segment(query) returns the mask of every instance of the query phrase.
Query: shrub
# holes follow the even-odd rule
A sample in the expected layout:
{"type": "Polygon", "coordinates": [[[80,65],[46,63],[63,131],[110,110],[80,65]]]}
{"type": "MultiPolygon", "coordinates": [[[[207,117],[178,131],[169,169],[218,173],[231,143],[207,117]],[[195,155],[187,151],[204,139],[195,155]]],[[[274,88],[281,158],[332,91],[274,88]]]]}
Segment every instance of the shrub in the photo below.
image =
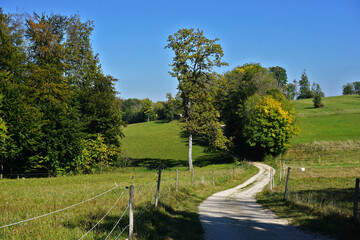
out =
{"type": "Polygon", "coordinates": [[[324,106],[322,102],[321,101],[321,96],[319,95],[315,95],[314,100],[313,98],[314,107],[316,108],[320,108],[324,106]]]}

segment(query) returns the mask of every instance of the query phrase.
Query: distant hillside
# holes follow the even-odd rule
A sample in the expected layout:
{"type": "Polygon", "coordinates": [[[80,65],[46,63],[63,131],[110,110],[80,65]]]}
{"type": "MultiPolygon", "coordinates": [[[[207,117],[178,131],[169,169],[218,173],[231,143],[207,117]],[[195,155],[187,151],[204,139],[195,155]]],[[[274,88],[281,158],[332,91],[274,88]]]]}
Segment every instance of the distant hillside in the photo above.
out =
{"type": "MultiPolygon", "coordinates": [[[[131,124],[124,129],[125,138],[123,140],[122,153],[126,156],[136,160],[134,161],[140,165],[154,165],[164,163],[170,166],[176,166],[178,165],[187,166],[187,153],[188,149],[187,144],[187,137],[182,137],[179,124],[175,121],[168,123],[164,121],[153,121],[150,122],[131,124]]],[[[201,142],[194,141],[192,154],[193,156],[195,166],[205,165],[219,163],[223,163],[230,160],[218,153],[210,153],[205,151],[205,147],[201,145],[201,142]]]]}
{"type": "Polygon", "coordinates": [[[294,137],[292,142],[295,144],[300,143],[307,143],[317,141],[341,141],[355,139],[360,139],[360,95],[353,95],[351,96],[340,96],[323,98],[324,107],[316,109],[313,105],[312,99],[298,100],[294,101],[298,125],[300,126],[301,130],[298,136],[294,137]]]}

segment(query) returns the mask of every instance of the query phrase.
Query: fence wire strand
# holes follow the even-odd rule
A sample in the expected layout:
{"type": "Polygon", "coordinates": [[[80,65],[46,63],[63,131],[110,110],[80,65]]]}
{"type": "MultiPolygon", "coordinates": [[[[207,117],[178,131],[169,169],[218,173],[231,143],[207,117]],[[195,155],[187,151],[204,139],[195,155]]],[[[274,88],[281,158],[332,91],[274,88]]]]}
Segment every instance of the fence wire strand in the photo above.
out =
{"type": "Polygon", "coordinates": [[[103,220],[110,212],[115,206],[117,203],[121,198],[126,190],[125,188],[119,197],[113,205],[108,211],[94,226],[86,233],[80,238],[78,239],[80,240],[82,239],[88,234],[103,220]]]}
{"type": "Polygon", "coordinates": [[[87,202],[99,197],[119,187],[115,182],[115,184],[116,186],[100,194],[88,199],[78,203],[61,209],[45,214],[39,216],[24,220],[10,224],[2,226],[0,226],[0,230],[2,228],[8,227],[19,224],[30,221],[40,218],[60,212],[71,208],[87,202]]]}
{"type": "Polygon", "coordinates": [[[111,234],[118,225],[122,219],[127,210],[128,210],[129,206],[129,204],[126,209],[124,211],[122,215],[116,223],[110,232],[105,239],[106,240],[111,234]]]}

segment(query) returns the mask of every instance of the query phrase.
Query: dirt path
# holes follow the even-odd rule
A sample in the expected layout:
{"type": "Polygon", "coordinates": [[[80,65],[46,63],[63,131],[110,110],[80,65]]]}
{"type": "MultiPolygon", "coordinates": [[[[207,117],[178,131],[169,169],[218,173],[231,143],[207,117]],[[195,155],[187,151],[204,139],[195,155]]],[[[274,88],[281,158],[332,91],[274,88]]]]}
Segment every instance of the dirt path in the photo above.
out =
{"type": "Polygon", "coordinates": [[[200,220],[205,232],[205,240],[220,240],[218,239],[231,240],[250,239],[273,240],[283,239],[289,240],[326,239],[322,237],[309,235],[292,226],[288,225],[288,221],[277,218],[275,214],[270,211],[263,209],[260,204],[256,203],[255,195],[265,187],[269,182],[269,172],[270,166],[258,162],[253,164],[260,169],[259,173],[254,176],[244,183],[234,188],[216,193],[200,204],[199,208],[200,220]]]}

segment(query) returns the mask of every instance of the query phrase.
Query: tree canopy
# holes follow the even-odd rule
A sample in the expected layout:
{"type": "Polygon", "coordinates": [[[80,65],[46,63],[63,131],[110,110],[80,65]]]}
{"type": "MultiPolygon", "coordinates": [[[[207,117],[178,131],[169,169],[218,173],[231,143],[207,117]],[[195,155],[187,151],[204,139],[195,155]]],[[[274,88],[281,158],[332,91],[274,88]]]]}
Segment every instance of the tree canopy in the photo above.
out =
{"type": "Polygon", "coordinates": [[[103,74],[98,57],[93,52],[90,41],[91,33],[94,27],[91,21],[82,22],[78,15],[69,16],[37,14],[29,15],[25,18],[18,18],[9,14],[4,14],[1,9],[0,14],[0,79],[0,94],[3,100],[0,109],[0,125],[3,133],[7,133],[6,141],[2,145],[2,163],[5,172],[44,171],[56,172],[73,171],[83,171],[96,168],[98,161],[88,161],[89,165],[81,163],[83,153],[87,151],[92,141],[101,141],[108,149],[112,149],[114,154],[108,154],[108,165],[118,160],[120,152],[120,140],[122,136],[121,128],[123,124],[114,86],[117,79],[103,74]]]}

